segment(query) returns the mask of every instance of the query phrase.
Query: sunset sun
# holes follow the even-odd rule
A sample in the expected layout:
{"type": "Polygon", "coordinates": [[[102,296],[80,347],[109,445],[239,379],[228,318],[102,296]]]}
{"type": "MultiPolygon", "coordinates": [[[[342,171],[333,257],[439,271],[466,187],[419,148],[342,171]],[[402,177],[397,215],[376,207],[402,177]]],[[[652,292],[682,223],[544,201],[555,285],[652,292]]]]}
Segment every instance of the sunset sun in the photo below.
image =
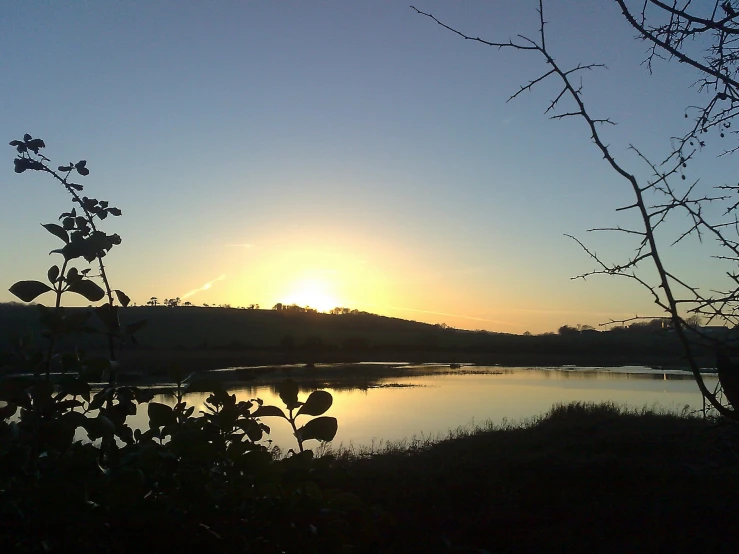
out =
{"type": "Polygon", "coordinates": [[[322,312],[327,311],[339,305],[330,283],[325,280],[313,277],[295,282],[285,299],[285,304],[296,304],[302,307],[310,307],[322,312]]]}

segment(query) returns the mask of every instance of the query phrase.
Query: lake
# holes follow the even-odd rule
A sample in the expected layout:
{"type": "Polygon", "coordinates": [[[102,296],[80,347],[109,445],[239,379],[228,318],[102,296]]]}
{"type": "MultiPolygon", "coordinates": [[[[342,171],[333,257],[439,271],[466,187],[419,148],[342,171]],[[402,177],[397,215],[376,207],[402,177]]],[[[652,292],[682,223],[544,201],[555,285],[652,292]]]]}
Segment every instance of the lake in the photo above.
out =
{"type": "MultiPolygon", "coordinates": [[[[344,385],[322,387],[333,395],[333,405],[326,414],[337,418],[340,426],[332,445],[359,448],[376,448],[388,441],[442,437],[462,426],[490,421],[496,424],[520,422],[547,412],[553,404],[577,401],[610,401],[634,407],[656,407],[676,411],[702,409],[702,398],[690,373],[677,370],[655,370],[644,367],[594,368],[570,367],[540,368],[467,366],[452,371],[446,367],[426,367],[418,374],[380,378],[361,388],[344,385]]],[[[241,401],[260,397],[265,403],[283,407],[275,386],[238,386],[229,388],[241,401]]],[[[262,420],[273,429],[270,438],[283,450],[296,447],[289,424],[280,418],[270,417],[262,420]]],[[[194,393],[185,398],[200,411],[207,395],[194,393]]],[[[704,378],[709,389],[713,390],[718,382],[716,374],[706,374],[704,378]]],[[[173,396],[157,395],[155,401],[174,405],[173,396]]],[[[301,386],[300,400],[304,400],[312,389],[301,386]]],[[[144,426],[145,409],[141,409],[136,419],[144,426]]],[[[316,448],[316,441],[308,441],[305,447],[316,448]]],[[[306,416],[297,420],[304,423],[310,418],[306,416]]]]}

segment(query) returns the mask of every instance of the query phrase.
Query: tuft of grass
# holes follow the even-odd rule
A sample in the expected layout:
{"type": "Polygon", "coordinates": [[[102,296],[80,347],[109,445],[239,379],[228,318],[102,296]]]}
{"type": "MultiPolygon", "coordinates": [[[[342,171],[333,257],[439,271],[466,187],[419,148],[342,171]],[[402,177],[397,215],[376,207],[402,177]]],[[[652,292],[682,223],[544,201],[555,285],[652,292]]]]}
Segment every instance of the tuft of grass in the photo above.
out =
{"type": "Polygon", "coordinates": [[[568,403],[557,403],[542,417],[541,422],[548,421],[566,420],[570,421],[574,418],[586,418],[590,419],[622,417],[627,416],[637,416],[641,417],[652,416],[681,417],[690,417],[694,415],[687,404],[679,413],[670,409],[658,404],[650,406],[634,407],[609,401],[600,403],[576,401],[568,403]]]}
{"type": "Polygon", "coordinates": [[[344,487],[361,497],[378,514],[381,540],[378,548],[385,552],[444,552],[450,545],[497,552],[550,552],[699,551],[734,552],[739,541],[739,531],[733,517],[739,507],[739,426],[653,406],[635,409],[612,403],[598,404],[580,402],[555,406],[540,418],[495,425],[488,421],[456,428],[444,436],[411,438],[405,441],[376,443],[366,448],[343,447],[326,450],[344,476],[344,487]]]}

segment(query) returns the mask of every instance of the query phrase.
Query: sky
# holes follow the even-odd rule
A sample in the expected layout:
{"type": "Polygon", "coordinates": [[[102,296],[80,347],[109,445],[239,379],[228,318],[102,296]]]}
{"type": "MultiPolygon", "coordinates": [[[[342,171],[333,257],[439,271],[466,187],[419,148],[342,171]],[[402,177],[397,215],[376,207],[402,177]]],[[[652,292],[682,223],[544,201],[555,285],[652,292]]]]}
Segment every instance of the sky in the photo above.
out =
{"type": "MultiPolygon", "coordinates": [[[[449,33],[399,1],[192,2],[123,0],[119,2],[7,2],[0,20],[0,128],[7,143],[27,133],[46,140],[45,154],[55,166],[85,158],[91,175],[80,179],[89,195],[121,208],[123,217],[105,220],[103,229],[124,239],[105,259],[113,286],[123,290],[137,303],[178,296],[194,304],[271,307],[281,301],[325,310],[337,306],[462,328],[512,333],[555,331],[561,324],[600,324],[637,315],[662,315],[646,291],[629,280],[610,277],[571,279],[594,268],[591,258],[566,234],[577,236],[607,261],[624,260],[634,249],[634,238],[614,233],[587,233],[590,228],[631,224],[634,217],[615,208],[632,203],[629,187],[603,162],[581,120],[551,121],[543,111],[560,90],[554,80],[507,103],[508,97],[546,69],[537,55],[482,46],[449,33]]],[[[685,132],[684,108],[698,101],[691,69],[676,63],[657,63],[651,76],[643,64],[645,50],[612,1],[545,2],[548,47],[561,64],[602,63],[608,68],[583,74],[583,97],[593,114],[619,123],[602,131],[616,159],[640,176],[649,173],[629,148],[630,143],[658,161],[669,152],[670,137],[685,132]]],[[[43,279],[60,243],[42,228],[71,206],[67,194],[46,175],[13,173],[14,150],[7,145],[0,180],[0,301],[16,300],[6,289],[19,279],[43,279]]],[[[537,33],[536,1],[451,2],[419,0],[416,6],[470,35],[498,41],[537,33]]],[[[664,252],[670,268],[705,287],[716,286],[722,271],[708,270],[710,246],[691,241],[664,252]]],[[[709,187],[732,180],[734,161],[705,151],[686,172],[709,187]]]]}

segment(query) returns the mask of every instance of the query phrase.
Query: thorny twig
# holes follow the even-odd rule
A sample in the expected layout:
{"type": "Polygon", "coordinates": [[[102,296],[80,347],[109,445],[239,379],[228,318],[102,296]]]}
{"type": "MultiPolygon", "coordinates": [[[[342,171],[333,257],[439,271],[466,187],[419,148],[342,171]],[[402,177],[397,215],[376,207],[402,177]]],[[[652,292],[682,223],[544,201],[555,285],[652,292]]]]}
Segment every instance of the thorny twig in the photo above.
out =
{"type": "MultiPolygon", "coordinates": [[[[694,355],[694,339],[688,336],[688,331],[720,348],[726,345],[687,323],[681,314],[685,312],[733,322],[739,307],[739,275],[727,274],[738,286],[732,290],[717,293],[719,297],[708,297],[666,268],[655,232],[671,213],[682,209],[692,223],[672,244],[676,244],[693,235],[701,240],[706,233],[731,253],[727,260],[739,261],[739,241],[727,237],[726,230],[739,228],[739,220],[710,222],[703,207],[712,202],[727,201],[728,195],[693,197],[696,181],[681,193],[669,183],[674,178],[685,180],[683,169],[705,142],[699,136],[714,128],[719,129],[722,135],[730,127],[733,116],[739,113],[739,84],[734,77],[739,60],[739,47],[733,43],[739,39],[739,28],[729,2],[724,3],[725,17],[720,17],[717,2],[710,17],[696,17],[683,10],[656,0],[645,0],[640,19],[629,10],[624,0],[616,0],[629,23],[653,46],[647,60],[650,70],[653,58],[663,57],[662,52],[703,72],[698,90],[714,90],[706,106],[699,108],[695,124],[687,134],[677,139],[677,145],[659,166],[652,163],[635,147],[630,146],[653,173],[653,179],[643,182],[615,160],[599,132],[599,124],[614,124],[609,118],[593,118],[584,104],[581,85],[572,84],[572,75],[604,66],[598,64],[579,64],[571,69],[564,69],[549,52],[546,41],[543,1],[538,1],[539,35],[537,40],[521,35],[506,41],[490,41],[468,35],[444,23],[432,15],[411,6],[416,12],[466,40],[472,40],[494,48],[532,51],[543,57],[549,69],[522,87],[507,100],[511,100],[554,76],[562,86],[546,110],[551,119],[580,118],[586,123],[592,140],[610,167],[627,182],[636,200],[618,211],[637,210],[641,224],[640,230],[617,227],[599,228],[592,231],[610,230],[639,236],[640,242],[635,255],[622,264],[607,264],[578,239],[569,235],[598,265],[598,269],[575,277],[584,279],[595,274],[630,278],[649,291],[655,303],[666,313],[683,348],[690,369],[702,394],[719,413],[738,420],[739,414],[721,403],[719,395],[706,386],[694,355]],[[705,32],[714,33],[715,40],[705,59],[696,59],[683,51],[687,38],[705,32]],[[649,5],[665,10],[669,16],[667,23],[652,26],[646,12],[649,5]],[[658,274],[658,283],[650,283],[638,274],[639,264],[650,260],[658,274]],[[650,205],[646,194],[662,196],[666,201],[650,205]],[[559,109],[566,99],[571,107],[559,109]],[[719,107],[719,102],[729,102],[730,107],[719,107]]],[[[737,201],[725,211],[730,215],[739,205],[737,201]]],[[[738,185],[719,187],[734,192],[739,189],[738,185]]]]}

